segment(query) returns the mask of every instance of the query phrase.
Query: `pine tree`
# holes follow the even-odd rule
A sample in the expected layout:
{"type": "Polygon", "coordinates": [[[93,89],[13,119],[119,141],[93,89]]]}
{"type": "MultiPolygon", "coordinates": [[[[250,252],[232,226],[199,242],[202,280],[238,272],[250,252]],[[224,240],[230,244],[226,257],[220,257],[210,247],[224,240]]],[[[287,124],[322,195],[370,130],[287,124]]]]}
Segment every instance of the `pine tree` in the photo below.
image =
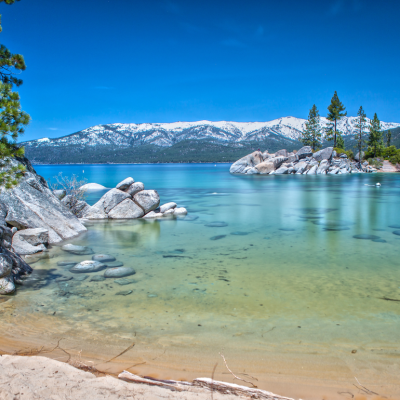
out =
{"type": "MultiPolygon", "coordinates": [[[[23,156],[25,150],[17,145],[17,138],[24,133],[24,127],[29,123],[30,119],[29,115],[21,110],[19,94],[12,90],[14,85],[19,87],[23,81],[15,76],[16,71],[26,70],[26,66],[22,55],[11,53],[4,45],[0,45],[0,187],[10,188],[16,185],[24,170],[22,166],[10,166],[11,160],[15,157],[23,156]]],[[[0,1],[10,5],[19,0],[0,0],[0,1]]],[[[0,32],[2,30],[0,25],[0,32]]]]}
{"type": "Polygon", "coordinates": [[[365,134],[365,130],[367,125],[366,122],[366,114],[362,106],[360,106],[360,107],[357,114],[357,121],[355,126],[357,130],[356,137],[359,156],[359,163],[361,166],[362,155],[362,151],[364,143],[363,135],[365,134]]]}
{"type": "Polygon", "coordinates": [[[343,104],[339,100],[336,90],[331,100],[331,104],[328,107],[328,112],[327,119],[332,122],[327,129],[327,140],[334,141],[334,147],[337,147],[337,123],[342,117],[347,115],[347,112],[344,112],[345,108],[343,104]]]}
{"type": "Polygon", "coordinates": [[[390,147],[391,143],[391,137],[392,135],[391,130],[388,130],[386,138],[386,147],[390,147]]]}
{"type": "Polygon", "coordinates": [[[374,157],[376,157],[382,149],[383,145],[381,126],[380,121],[378,118],[377,114],[375,112],[373,120],[371,120],[369,128],[369,133],[368,144],[371,148],[372,152],[373,150],[374,157]]]}
{"type": "Polygon", "coordinates": [[[345,145],[344,140],[342,136],[340,131],[337,131],[336,134],[337,135],[336,142],[336,147],[340,149],[345,149],[345,145]]]}
{"type": "Polygon", "coordinates": [[[303,144],[307,146],[311,146],[313,150],[314,150],[321,145],[321,129],[319,112],[315,104],[314,104],[309,112],[308,120],[305,125],[305,129],[302,133],[302,138],[300,139],[303,144]]]}

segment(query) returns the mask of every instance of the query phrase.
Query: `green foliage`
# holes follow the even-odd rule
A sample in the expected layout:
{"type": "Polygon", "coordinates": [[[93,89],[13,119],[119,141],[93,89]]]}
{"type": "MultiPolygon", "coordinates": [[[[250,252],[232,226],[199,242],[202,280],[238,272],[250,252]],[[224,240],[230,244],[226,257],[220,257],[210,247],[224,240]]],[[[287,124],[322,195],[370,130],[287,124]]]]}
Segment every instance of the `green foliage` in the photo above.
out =
{"type": "Polygon", "coordinates": [[[302,138],[299,140],[306,146],[311,146],[314,151],[317,148],[321,145],[321,138],[322,134],[321,129],[319,112],[315,104],[314,104],[309,112],[308,120],[305,125],[305,129],[302,133],[302,138]]]}
{"type": "Polygon", "coordinates": [[[345,149],[345,143],[341,134],[339,131],[337,131],[336,146],[339,148],[345,149]]]}
{"type": "MultiPolygon", "coordinates": [[[[15,76],[16,71],[25,70],[26,66],[22,55],[11,53],[4,45],[0,45],[0,187],[10,188],[16,185],[23,174],[24,169],[21,165],[15,166],[11,166],[11,160],[15,157],[20,157],[24,155],[24,149],[16,144],[18,137],[24,133],[24,127],[29,123],[30,119],[29,115],[21,110],[19,94],[12,90],[13,85],[19,86],[23,81],[15,76]]],[[[5,0],[5,4],[13,4],[16,0],[5,0]]]]}
{"type": "Polygon", "coordinates": [[[381,154],[381,153],[383,149],[383,138],[380,121],[376,113],[375,112],[373,120],[372,119],[370,123],[368,141],[369,149],[368,151],[372,150],[374,158],[381,154]]]}
{"type": "Polygon", "coordinates": [[[359,162],[361,163],[362,153],[365,143],[364,137],[366,128],[367,127],[366,118],[366,114],[362,106],[360,106],[360,107],[357,114],[357,121],[355,126],[357,130],[356,137],[357,147],[360,158],[359,162]]]}
{"type": "Polygon", "coordinates": [[[391,145],[391,140],[392,134],[391,130],[388,130],[387,134],[386,132],[386,147],[390,147],[391,145]]]}
{"type": "Polygon", "coordinates": [[[327,128],[326,133],[327,137],[325,138],[329,141],[334,141],[334,147],[337,147],[337,123],[342,117],[347,115],[347,112],[344,112],[345,108],[342,102],[340,101],[336,91],[335,91],[333,96],[331,100],[331,104],[328,107],[328,112],[327,119],[332,122],[327,128]]]}
{"type": "Polygon", "coordinates": [[[339,157],[342,154],[346,154],[349,159],[353,159],[354,158],[354,154],[352,150],[346,150],[343,148],[337,147],[333,149],[336,151],[336,152],[339,157]]]}
{"type": "Polygon", "coordinates": [[[368,158],[367,160],[369,164],[370,165],[378,169],[380,169],[383,165],[383,160],[379,158],[368,158]]]}

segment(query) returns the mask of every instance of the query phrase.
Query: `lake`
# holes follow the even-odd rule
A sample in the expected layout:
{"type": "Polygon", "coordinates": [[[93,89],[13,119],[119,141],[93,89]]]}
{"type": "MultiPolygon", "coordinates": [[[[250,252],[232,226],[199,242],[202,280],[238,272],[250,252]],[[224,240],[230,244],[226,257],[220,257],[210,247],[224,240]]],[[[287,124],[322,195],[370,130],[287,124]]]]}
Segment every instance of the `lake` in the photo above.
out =
{"type": "MultiPolygon", "coordinates": [[[[357,396],[354,377],[374,392],[400,398],[399,378],[400,372],[400,263],[399,259],[400,233],[400,174],[241,176],[229,175],[229,164],[168,164],[130,165],[39,165],[34,169],[48,180],[62,171],[65,176],[77,175],[110,188],[128,176],[159,192],[162,203],[173,201],[188,209],[188,217],[179,219],[90,222],[88,232],[68,242],[91,247],[95,253],[107,253],[136,270],[136,275],[128,277],[131,282],[122,285],[111,279],[93,281],[93,276],[102,276],[102,272],[80,275],[70,273],[67,268],[56,266],[59,261],[81,261],[92,257],[72,255],[53,245],[49,257],[32,264],[35,270],[25,286],[18,289],[18,294],[2,306],[3,347],[28,352],[44,346],[43,354],[65,361],[68,356],[59,349],[51,350],[61,338],[60,345],[67,353],[96,364],[98,369],[112,373],[127,369],[134,373],[164,378],[187,379],[210,375],[217,362],[216,379],[233,381],[219,354],[223,353],[231,369],[258,386],[284,395],[314,399],[351,398],[337,392],[347,391],[357,396]],[[113,358],[134,343],[134,347],[119,357],[113,358]],[[71,277],[69,281],[55,282],[60,276],[71,277]]],[[[90,192],[88,202],[93,205],[104,192],[90,192]]]]}

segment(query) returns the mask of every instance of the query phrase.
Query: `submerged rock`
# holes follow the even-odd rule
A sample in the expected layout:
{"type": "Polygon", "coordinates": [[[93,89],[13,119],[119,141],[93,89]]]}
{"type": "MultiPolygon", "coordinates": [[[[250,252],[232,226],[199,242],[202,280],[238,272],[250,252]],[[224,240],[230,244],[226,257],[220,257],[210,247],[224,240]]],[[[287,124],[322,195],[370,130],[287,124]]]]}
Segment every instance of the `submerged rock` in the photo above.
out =
{"type": "Polygon", "coordinates": [[[397,231],[393,231],[393,234],[398,235],[400,235],[400,230],[395,230],[397,231]]]}
{"type": "Polygon", "coordinates": [[[376,240],[380,239],[380,237],[375,235],[367,234],[357,234],[359,235],[355,235],[352,237],[358,239],[371,240],[376,240]]]}
{"type": "Polygon", "coordinates": [[[59,261],[58,263],[57,261],[57,266],[64,267],[71,267],[77,264],[77,262],[69,261],[59,261]]]}
{"type": "Polygon", "coordinates": [[[12,241],[13,251],[21,255],[29,255],[34,254],[38,252],[46,250],[49,240],[49,230],[42,228],[37,228],[33,229],[29,229],[18,231],[14,234],[12,241]]]}
{"type": "Polygon", "coordinates": [[[134,283],[138,282],[137,281],[132,279],[115,279],[114,282],[117,283],[117,284],[122,286],[134,283]]]}
{"type": "Polygon", "coordinates": [[[231,232],[231,236],[232,235],[244,236],[249,234],[249,232],[235,231],[236,232],[231,232]]]}
{"type": "Polygon", "coordinates": [[[120,267],[124,266],[124,263],[120,261],[114,261],[112,262],[105,262],[105,264],[107,267],[108,268],[120,267]]]}
{"type": "Polygon", "coordinates": [[[92,260],[94,261],[98,261],[103,263],[106,262],[111,262],[116,260],[116,258],[110,255],[104,254],[96,254],[92,256],[92,260]]]}
{"type": "Polygon", "coordinates": [[[94,253],[92,249],[88,247],[84,246],[74,245],[70,244],[66,244],[61,247],[61,249],[72,254],[81,255],[90,255],[94,253]]]}
{"type": "Polygon", "coordinates": [[[89,260],[85,261],[83,261],[77,264],[69,270],[71,271],[69,272],[78,273],[84,273],[95,272],[100,271],[106,268],[106,265],[103,264],[97,261],[89,260]]]}
{"type": "Polygon", "coordinates": [[[125,296],[131,294],[132,292],[132,290],[127,290],[129,291],[121,291],[116,293],[116,295],[121,295],[125,296]]]}
{"type": "Polygon", "coordinates": [[[107,278],[118,278],[132,275],[136,274],[136,272],[133,268],[129,267],[113,267],[115,268],[110,268],[105,271],[104,273],[104,277],[107,278]]]}
{"type": "Polygon", "coordinates": [[[214,236],[209,239],[212,240],[213,240],[213,241],[222,239],[226,237],[226,235],[216,235],[218,236],[214,236]]]}
{"type": "Polygon", "coordinates": [[[221,221],[214,221],[216,222],[212,222],[204,225],[207,227],[225,227],[229,225],[225,222],[221,221]]]}
{"type": "Polygon", "coordinates": [[[90,282],[98,282],[105,281],[106,278],[104,276],[100,275],[94,275],[96,276],[92,276],[90,280],[90,282]]]}

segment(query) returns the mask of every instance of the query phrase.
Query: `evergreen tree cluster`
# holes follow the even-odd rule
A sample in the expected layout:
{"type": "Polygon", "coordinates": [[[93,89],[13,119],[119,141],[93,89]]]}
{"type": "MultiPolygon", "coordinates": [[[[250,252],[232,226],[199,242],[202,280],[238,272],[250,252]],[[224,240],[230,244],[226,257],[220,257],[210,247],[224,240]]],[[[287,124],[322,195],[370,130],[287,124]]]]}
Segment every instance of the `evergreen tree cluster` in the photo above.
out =
{"type": "MultiPolygon", "coordinates": [[[[0,187],[11,188],[17,184],[24,171],[23,167],[19,166],[10,166],[11,160],[15,157],[20,157],[24,155],[24,149],[17,144],[18,137],[24,133],[24,127],[29,123],[30,119],[29,115],[21,110],[20,98],[18,93],[12,90],[14,86],[20,86],[23,81],[15,76],[16,72],[25,70],[26,66],[23,56],[19,54],[14,54],[2,44],[0,44],[0,187]]],[[[20,0],[0,0],[2,2],[9,5],[20,0]]],[[[0,32],[3,31],[0,24],[0,32]]]]}
{"type": "MultiPolygon", "coordinates": [[[[391,138],[392,134],[390,130],[386,133],[386,141],[385,145],[380,121],[376,113],[368,126],[366,113],[361,105],[357,113],[356,128],[356,149],[359,155],[359,160],[361,164],[363,153],[363,149],[368,146],[366,156],[373,157],[383,156],[387,158],[392,156],[393,150],[386,150],[392,148],[391,143],[391,138]],[[364,139],[368,133],[368,139],[364,139]]],[[[343,117],[347,115],[344,105],[340,100],[336,91],[335,91],[328,108],[327,120],[331,121],[325,129],[325,139],[329,142],[333,142],[333,147],[339,151],[345,151],[345,143],[341,132],[337,130],[337,122],[343,117]]],[[[320,119],[319,112],[315,104],[310,108],[309,116],[302,134],[301,142],[305,145],[311,146],[314,152],[322,145],[322,129],[320,123],[320,119]]]]}

